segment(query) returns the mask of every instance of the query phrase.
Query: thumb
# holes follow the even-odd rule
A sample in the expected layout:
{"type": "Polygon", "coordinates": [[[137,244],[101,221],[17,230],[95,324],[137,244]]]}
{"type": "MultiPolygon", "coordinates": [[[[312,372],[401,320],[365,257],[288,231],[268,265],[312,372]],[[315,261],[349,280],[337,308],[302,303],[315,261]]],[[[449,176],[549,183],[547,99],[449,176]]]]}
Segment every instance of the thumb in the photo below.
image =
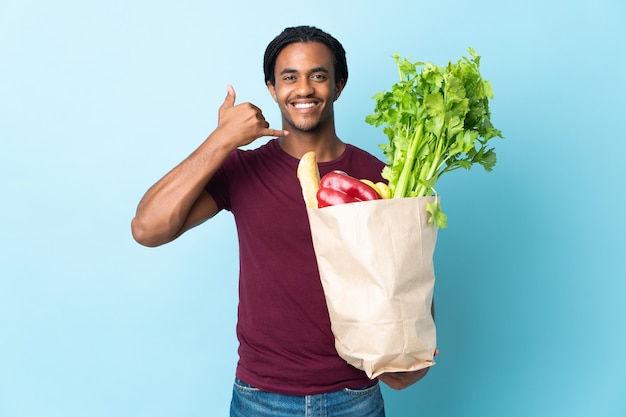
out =
{"type": "Polygon", "coordinates": [[[232,85],[228,84],[227,87],[227,94],[225,99],[221,107],[222,108],[229,108],[234,106],[236,95],[235,91],[232,85]]]}

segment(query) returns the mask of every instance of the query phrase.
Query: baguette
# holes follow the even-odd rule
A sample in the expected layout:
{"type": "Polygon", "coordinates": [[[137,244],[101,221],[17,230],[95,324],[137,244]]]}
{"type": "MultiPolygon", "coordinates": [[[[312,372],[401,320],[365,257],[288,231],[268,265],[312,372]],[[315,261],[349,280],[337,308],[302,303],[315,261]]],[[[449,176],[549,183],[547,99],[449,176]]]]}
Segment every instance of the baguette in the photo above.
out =
{"type": "Polygon", "coordinates": [[[297,170],[297,174],[302,190],[303,197],[307,208],[318,208],[317,193],[319,189],[320,177],[315,152],[311,151],[304,154],[300,160],[297,170]]]}

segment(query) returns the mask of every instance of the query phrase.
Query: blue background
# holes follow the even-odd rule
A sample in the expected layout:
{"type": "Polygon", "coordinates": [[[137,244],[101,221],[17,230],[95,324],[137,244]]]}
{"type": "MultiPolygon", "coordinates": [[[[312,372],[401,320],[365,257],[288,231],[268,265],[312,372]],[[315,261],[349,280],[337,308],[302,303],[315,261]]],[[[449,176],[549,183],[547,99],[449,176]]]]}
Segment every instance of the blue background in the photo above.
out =
{"type": "Polygon", "coordinates": [[[233,221],[226,213],[168,245],[148,250],[131,240],[129,223],[137,203],[148,187],[194,149],[215,126],[227,82],[235,85],[239,102],[250,101],[261,107],[273,127],[280,127],[280,116],[264,85],[261,64],[265,45],[286,26],[312,23],[340,38],[348,53],[350,79],[336,109],[340,137],[375,153],[386,138],[363,120],[373,109],[372,96],[397,81],[392,53],[441,64],[459,59],[470,45],[482,56],[481,70],[494,87],[493,122],[507,137],[496,142],[499,163],[491,174],[478,169],[450,174],[438,186],[450,226],[440,232],[436,255],[438,343],[442,354],[426,379],[402,392],[383,389],[389,416],[519,416],[620,417],[626,415],[626,347],[625,186],[626,3],[620,0],[430,1],[286,2],[144,1],[0,0],[0,219],[0,417],[226,416],[237,352],[235,336],[237,245],[233,221]]]}

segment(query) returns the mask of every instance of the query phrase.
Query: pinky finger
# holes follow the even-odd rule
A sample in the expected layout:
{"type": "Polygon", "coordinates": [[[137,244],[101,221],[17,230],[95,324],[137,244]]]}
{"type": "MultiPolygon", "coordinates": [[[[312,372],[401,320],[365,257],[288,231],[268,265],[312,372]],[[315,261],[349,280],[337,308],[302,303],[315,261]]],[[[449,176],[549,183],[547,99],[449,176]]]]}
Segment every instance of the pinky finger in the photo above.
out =
{"type": "Polygon", "coordinates": [[[288,131],[284,130],[266,129],[265,134],[265,136],[277,136],[282,137],[288,135],[289,133],[288,131]]]}

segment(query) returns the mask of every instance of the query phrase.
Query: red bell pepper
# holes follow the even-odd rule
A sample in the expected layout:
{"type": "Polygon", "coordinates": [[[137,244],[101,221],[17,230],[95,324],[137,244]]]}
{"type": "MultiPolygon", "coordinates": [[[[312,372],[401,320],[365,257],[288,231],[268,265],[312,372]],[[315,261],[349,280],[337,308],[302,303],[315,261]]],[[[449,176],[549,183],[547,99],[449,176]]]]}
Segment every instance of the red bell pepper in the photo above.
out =
{"type": "Polygon", "coordinates": [[[344,172],[340,171],[333,171],[323,176],[320,181],[320,187],[317,193],[318,207],[321,208],[334,205],[354,202],[365,201],[380,199],[379,194],[372,187],[357,179],[348,175],[344,172]]]}

